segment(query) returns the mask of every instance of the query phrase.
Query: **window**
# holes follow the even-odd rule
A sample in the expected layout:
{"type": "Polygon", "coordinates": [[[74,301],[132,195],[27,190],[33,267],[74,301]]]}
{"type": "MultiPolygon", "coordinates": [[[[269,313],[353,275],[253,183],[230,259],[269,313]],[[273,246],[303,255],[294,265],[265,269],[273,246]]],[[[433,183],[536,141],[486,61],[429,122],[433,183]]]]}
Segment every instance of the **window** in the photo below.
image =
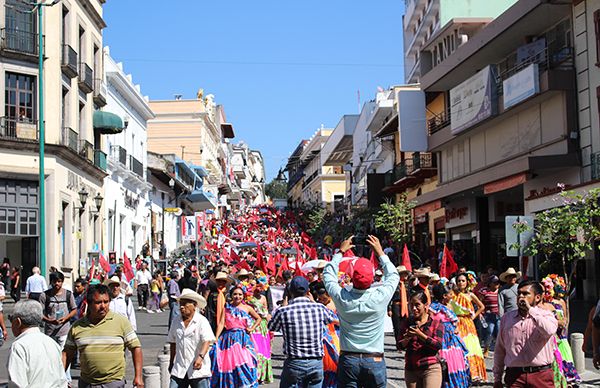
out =
{"type": "Polygon", "coordinates": [[[6,73],[5,100],[5,114],[11,121],[28,122],[32,122],[36,120],[35,103],[35,89],[36,79],[32,76],[8,72],[6,73]]]}
{"type": "Polygon", "coordinates": [[[102,79],[101,64],[101,51],[97,45],[94,45],[93,51],[94,50],[93,56],[94,54],[94,64],[93,73],[95,78],[98,79],[102,79]]]}
{"type": "Polygon", "coordinates": [[[36,21],[35,13],[30,12],[32,6],[22,1],[14,0],[7,0],[5,6],[5,44],[9,49],[26,52],[32,54],[37,54],[36,21]]]}
{"type": "Polygon", "coordinates": [[[69,43],[69,10],[65,7],[63,5],[62,14],[62,28],[61,32],[62,44],[64,45],[69,43]]]}
{"type": "Polygon", "coordinates": [[[594,13],[595,38],[596,44],[596,66],[600,67],[600,10],[596,10],[594,13]]]}
{"type": "Polygon", "coordinates": [[[69,106],[69,91],[68,89],[63,87],[62,90],[62,105],[61,109],[62,115],[62,128],[66,128],[70,127],[69,106]]]}
{"type": "Polygon", "coordinates": [[[79,30],[78,49],[77,51],[79,56],[80,62],[85,63],[85,31],[80,25],[79,30]]]}
{"type": "Polygon", "coordinates": [[[80,136],[80,138],[84,139],[85,129],[86,120],[85,113],[85,104],[81,102],[80,101],[79,105],[78,132],[80,136]]]}

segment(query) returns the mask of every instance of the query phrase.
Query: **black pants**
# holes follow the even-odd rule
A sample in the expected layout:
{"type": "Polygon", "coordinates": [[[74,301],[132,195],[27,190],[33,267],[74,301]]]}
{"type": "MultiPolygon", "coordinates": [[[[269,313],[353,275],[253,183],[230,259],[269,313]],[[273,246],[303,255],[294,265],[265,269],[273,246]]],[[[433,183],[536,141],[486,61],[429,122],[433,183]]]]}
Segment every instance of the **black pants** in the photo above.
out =
{"type": "Polygon", "coordinates": [[[14,301],[17,302],[20,300],[21,292],[20,288],[18,287],[16,288],[11,288],[10,294],[14,301]]]}
{"type": "Polygon", "coordinates": [[[200,388],[209,387],[210,383],[210,378],[202,378],[192,379],[187,377],[187,376],[182,379],[171,375],[170,378],[170,387],[185,388],[200,388]]]}
{"type": "Polygon", "coordinates": [[[148,285],[146,284],[140,284],[142,285],[138,285],[137,289],[138,305],[141,307],[147,307],[147,303],[149,294],[148,289],[148,285]]]}
{"type": "Polygon", "coordinates": [[[28,298],[31,299],[38,301],[39,301],[40,297],[42,293],[32,292],[30,292],[28,298]]]}

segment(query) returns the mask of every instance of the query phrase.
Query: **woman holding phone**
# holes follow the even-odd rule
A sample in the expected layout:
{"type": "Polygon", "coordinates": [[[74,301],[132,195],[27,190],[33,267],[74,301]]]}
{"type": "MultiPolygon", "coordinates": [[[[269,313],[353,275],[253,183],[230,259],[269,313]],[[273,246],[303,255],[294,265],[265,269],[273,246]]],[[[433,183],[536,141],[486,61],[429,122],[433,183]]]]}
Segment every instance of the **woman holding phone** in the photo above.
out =
{"type": "Polygon", "coordinates": [[[404,320],[400,328],[399,334],[398,349],[406,351],[405,360],[405,381],[408,388],[426,387],[431,388],[439,388],[442,384],[442,368],[437,354],[442,348],[442,343],[444,335],[444,327],[442,321],[431,314],[429,310],[428,299],[424,292],[420,290],[411,295],[409,305],[411,316],[408,320],[404,320]]]}

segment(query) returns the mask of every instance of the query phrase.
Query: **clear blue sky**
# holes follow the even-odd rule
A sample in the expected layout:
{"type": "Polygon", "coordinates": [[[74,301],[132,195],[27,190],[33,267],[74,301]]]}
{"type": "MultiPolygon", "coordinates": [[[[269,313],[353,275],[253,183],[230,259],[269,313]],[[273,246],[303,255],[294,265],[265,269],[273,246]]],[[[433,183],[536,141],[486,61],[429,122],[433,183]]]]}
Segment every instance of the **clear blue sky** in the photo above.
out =
{"type": "Polygon", "coordinates": [[[302,138],[309,138],[319,126],[334,127],[342,115],[358,111],[357,91],[360,90],[361,102],[374,98],[378,86],[385,87],[403,82],[402,16],[404,4],[402,0],[382,0],[370,2],[342,0],[194,1],[173,0],[163,1],[111,0],[104,5],[104,17],[108,25],[104,32],[104,44],[110,46],[112,57],[124,63],[125,70],[151,99],[171,99],[176,93],[194,99],[198,88],[215,95],[216,103],[224,105],[228,121],[234,124],[237,141],[243,140],[263,154],[269,180],[273,178],[302,138]]]}

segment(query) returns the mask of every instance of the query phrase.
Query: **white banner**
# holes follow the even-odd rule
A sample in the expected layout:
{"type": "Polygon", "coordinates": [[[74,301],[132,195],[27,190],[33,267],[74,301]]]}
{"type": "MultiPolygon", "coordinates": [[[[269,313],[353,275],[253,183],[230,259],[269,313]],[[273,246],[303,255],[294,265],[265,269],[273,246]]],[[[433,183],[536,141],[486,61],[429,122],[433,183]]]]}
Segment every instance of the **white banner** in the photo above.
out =
{"type": "Polygon", "coordinates": [[[181,218],[182,222],[182,229],[181,227],[182,235],[182,241],[186,242],[195,241],[197,236],[196,231],[196,216],[186,216],[181,218]]]}
{"type": "Polygon", "coordinates": [[[450,91],[451,116],[451,130],[452,134],[456,134],[495,114],[496,90],[496,82],[493,76],[491,66],[489,65],[473,76],[457,86],[450,91]]]}

